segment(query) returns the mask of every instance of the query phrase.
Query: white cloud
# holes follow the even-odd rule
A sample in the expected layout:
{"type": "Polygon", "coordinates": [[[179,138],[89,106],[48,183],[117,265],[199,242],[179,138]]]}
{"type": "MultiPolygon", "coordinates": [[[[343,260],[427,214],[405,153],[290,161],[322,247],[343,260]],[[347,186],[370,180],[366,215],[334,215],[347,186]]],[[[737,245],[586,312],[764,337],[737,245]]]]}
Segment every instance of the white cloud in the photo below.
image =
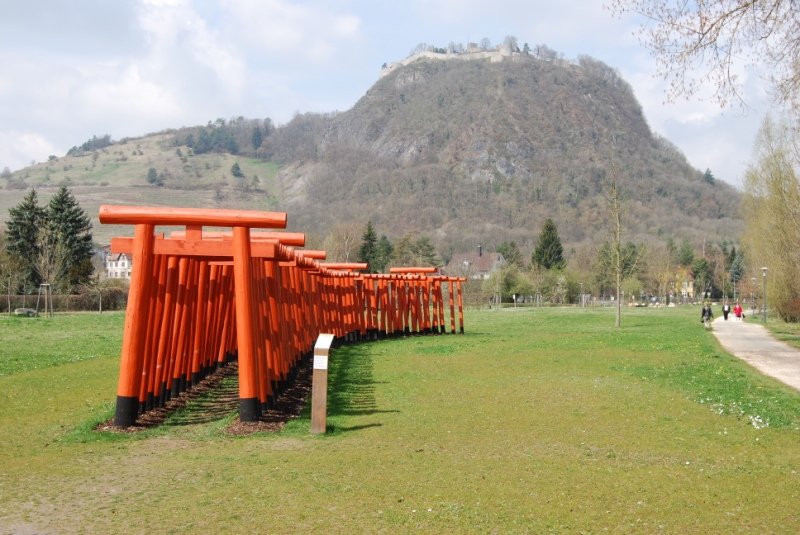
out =
{"type": "MultiPolygon", "coordinates": [[[[256,47],[252,54],[279,54],[291,61],[302,61],[319,62],[331,59],[342,46],[360,40],[361,20],[357,15],[332,12],[326,3],[310,3],[302,4],[280,0],[234,0],[224,4],[223,9],[227,16],[223,23],[228,36],[256,47]]],[[[280,57],[270,59],[280,61],[280,57]]]]}
{"type": "Polygon", "coordinates": [[[222,36],[202,19],[187,1],[179,0],[143,0],[140,11],[139,23],[147,38],[149,45],[144,60],[151,71],[161,79],[168,80],[173,78],[173,69],[180,73],[191,67],[200,67],[214,75],[216,84],[232,96],[240,95],[246,81],[246,67],[240,53],[222,36]]]}
{"type": "Polygon", "coordinates": [[[177,118],[180,114],[181,106],[179,96],[175,95],[170,88],[158,84],[143,76],[138,64],[131,64],[113,69],[104,76],[97,76],[93,82],[81,87],[78,92],[80,115],[91,122],[110,116],[120,123],[137,122],[146,117],[177,118]]]}
{"type": "Polygon", "coordinates": [[[57,154],[57,149],[46,139],[40,135],[34,132],[22,132],[12,130],[0,131],[0,166],[5,167],[9,167],[12,171],[25,167],[29,165],[38,158],[44,159],[47,155],[53,154],[57,154]]]}

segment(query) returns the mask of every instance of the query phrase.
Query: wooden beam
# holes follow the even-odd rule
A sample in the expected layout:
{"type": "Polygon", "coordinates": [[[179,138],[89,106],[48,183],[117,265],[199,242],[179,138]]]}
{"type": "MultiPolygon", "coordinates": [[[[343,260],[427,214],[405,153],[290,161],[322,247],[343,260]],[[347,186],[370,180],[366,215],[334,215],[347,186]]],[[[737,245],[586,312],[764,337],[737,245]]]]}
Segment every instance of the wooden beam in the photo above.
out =
{"type": "MultiPolygon", "coordinates": [[[[176,239],[159,237],[155,240],[154,251],[156,255],[187,256],[193,256],[211,258],[233,258],[233,241],[176,239]]],[[[268,241],[256,241],[251,243],[251,257],[256,258],[262,258],[273,259],[277,257],[277,243],[268,241]]],[[[133,250],[134,239],[130,237],[116,237],[111,239],[111,252],[115,254],[123,253],[130,255],[133,250]]]]}
{"type": "Polygon", "coordinates": [[[266,212],[226,209],[159,207],[125,206],[116,205],[102,205],[99,210],[99,221],[104,224],[139,224],[162,225],[190,225],[257,228],[285,228],[287,224],[287,214],[283,212],[266,212]]]}

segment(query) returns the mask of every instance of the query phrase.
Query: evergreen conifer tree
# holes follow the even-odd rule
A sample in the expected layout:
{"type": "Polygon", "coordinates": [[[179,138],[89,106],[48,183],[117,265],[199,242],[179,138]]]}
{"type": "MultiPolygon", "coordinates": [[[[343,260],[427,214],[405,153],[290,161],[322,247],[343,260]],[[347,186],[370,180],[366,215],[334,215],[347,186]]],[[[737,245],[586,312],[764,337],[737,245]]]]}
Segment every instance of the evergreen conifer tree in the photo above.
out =
{"type": "Polygon", "coordinates": [[[418,266],[427,267],[436,267],[439,263],[438,255],[429,237],[423,236],[416,241],[414,248],[415,262],[418,266]]]}
{"type": "Polygon", "coordinates": [[[563,247],[559,238],[557,228],[553,220],[549,218],[544,222],[539,238],[537,246],[532,256],[532,262],[536,265],[548,270],[553,269],[563,269],[565,265],[565,261],[563,257],[563,247]]]}
{"type": "Polygon", "coordinates": [[[89,218],[68,189],[62,186],[49,203],[46,212],[46,217],[52,239],[62,247],[66,256],[65,265],[66,273],[62,274],[64,283],[70,288],[88,281],[93,271],[91,260],[93,254],[92,245],[91,223],[89,218]]]}
{"type": "Polygon", "coordinates": [[[45,223],[46,217],[45,210],[38,205],[38,196],[36,190],[32,188],[19,205],[10,209],[10,218],[7,225],[6,248],[10,256],[17,258],[22,266],[21,286],[23,290],[32,290],[38,287],[41,281],[35,268],[35,264],[39,253],[38,239],[39,231],[45,223]]]}
{"type": "Polygon", "coordinates": [[[394,248],[386,235],[382,235],[377,244],[376,258],[375,263],[375,271],[381,273],[386,271],[392,257],[394,248]]]}
{"type": "Polygon", "coordinates": [[[680,248],[678,252],[678,256],[677,260],[680,265],[688,267],[693,263],[695,258],[694,254],[694,250],[688,239],[684,239],[681,244],[680,248]]]}
{"type": "Polygon", "coordinates": [[[396,244],[393,249],[392,258],[392,262],[394,266],[409,266],[432,267],[439,265],[439,260],[435,249],[429,237],[423,236],[415,240],[413,234],[405,234],[396,244]]]}
{"type": "Polygon", "coordinates": [[[415,245],[414,243],[412,234],[406,234],[395,243],[392,254],[392,263],[393,267],[411,266],[414,262],[414,254],[413,250],[415,245]]]}
{"type": "Polygon", "coordinates": [[[252,146],[254,150],[258,150],[262,144],[263,140],[263,134],[260,127],[256,126],[252,132],[251,140],[252,146]]]}
{"type": "Polygon", "coordinates": [[[523,267],[523,262],[522,255],[515,241],[501,243],[497,248],[497,252],[502,255],[508,265],[514,265],[518,267],[523,267]]]}
{"type": "Polygon", "coordinates": [[[740,282],[744,278],[745,270],[745,266],[743,254],[740,252],[736,252],[735,247],[732,253],[734,253],[732,261],[730,263],[729,273],[731,282],[735,284],[740,282]]]}
{"type": "Polygon", "coordinates": [[[368,273],[376,273],[377,247],[378,237],[370,220],[362,237],[362,242],[358,254],[358,261],[368,263],[368,273]]]}

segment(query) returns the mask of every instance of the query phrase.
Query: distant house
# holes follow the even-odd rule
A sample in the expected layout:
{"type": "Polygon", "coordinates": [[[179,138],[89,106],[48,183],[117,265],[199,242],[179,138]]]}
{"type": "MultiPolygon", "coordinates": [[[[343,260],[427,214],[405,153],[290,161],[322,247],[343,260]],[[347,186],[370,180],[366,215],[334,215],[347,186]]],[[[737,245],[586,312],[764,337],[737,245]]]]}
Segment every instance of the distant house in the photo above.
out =
{"type": "Polygon", "coordinates": [[[679,269],[676,278],[677,283],[676,286],[677,297],[680,296],[684,302],[694,302],[695,298],[695,281],[690,269],[687,268],[683,269],[679,269]]]}
{"type": "Polygon", "coordinates": [[[690,268],[679,266],[672,271],[666,283],[666,289],[670,303],[690,303],[694,302],[696,293],[694,277],[690,268]]]}
{"type": "Polygon", "coordinates": [[[130,279],[131,275],[132,261],[126,254],[122,253],[117,255],[109,254],[106,258],[105,266],[108,278],[121,278],[130,279]]]}
{"type": "Polygon", "coordinates": [[[460,276],[475,280],[481,280],[489,278],[493,273],[506,265],[506,261],[501,253],[482,253],[480,250],[476,252],[462,253],[455,253],[446,266],[442,270],[444,274],[452,276],[460,276]]]}

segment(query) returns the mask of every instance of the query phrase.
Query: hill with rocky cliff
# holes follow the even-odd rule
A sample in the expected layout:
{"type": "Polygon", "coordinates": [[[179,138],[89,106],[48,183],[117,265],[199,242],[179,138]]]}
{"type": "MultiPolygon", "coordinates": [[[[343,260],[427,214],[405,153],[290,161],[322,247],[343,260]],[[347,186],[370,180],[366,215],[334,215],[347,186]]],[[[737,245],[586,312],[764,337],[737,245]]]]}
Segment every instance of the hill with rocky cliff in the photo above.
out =
{"type": "Polygon", "coordinates": [[[741,229],[738,213],[739,196],[735,189],[692,167],[674,145],[651,132],[629,85],[611,67],[585,56],[575,63],[516,55],[501,62],[420,60],[395,70],[379,80],[351,110],[334,116],[300,115],[266,141],[268,157],[285,163],[279,173],[296,209],[295,215],[305,226],[328,225],[339,219],[372,220],[377,228],[400,234],[409,231],[431,230],[440,248],[465,249],[477,243],[492,244],[513,238],[521,245],[534,239],[546,218],[554,218],[565,243],[598,242],[606,237],[606,193],[612,171],[616,173],[626,202],[628,237],[637,241],[670,237],[698,242],[703,236],[731,240],[741,229]]]}

